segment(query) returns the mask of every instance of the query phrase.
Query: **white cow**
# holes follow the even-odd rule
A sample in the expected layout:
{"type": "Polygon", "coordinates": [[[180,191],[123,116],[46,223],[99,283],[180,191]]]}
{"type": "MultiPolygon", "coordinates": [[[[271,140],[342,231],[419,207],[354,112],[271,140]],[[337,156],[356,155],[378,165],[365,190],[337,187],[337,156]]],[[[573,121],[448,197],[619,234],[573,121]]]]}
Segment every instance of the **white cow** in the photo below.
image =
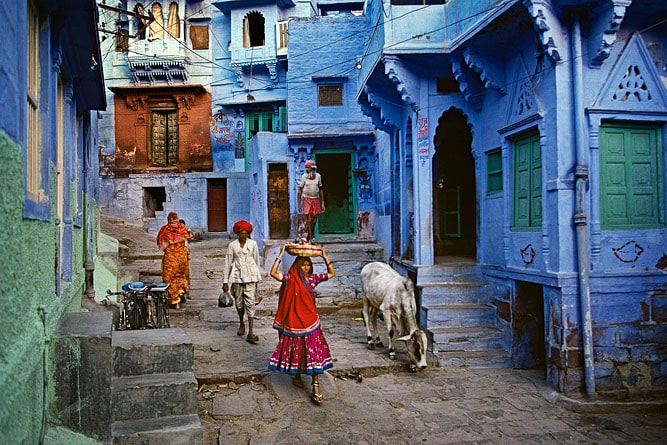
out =
{"type": "Polygon", "coordinates": [[[377,331],[377,316],[382,313],[387,329],[389,340],[389,355],[391,359],[395,359],[395,350],[392,342],[394,335],[398,333],[403,336],[395,340],[406,341],[411,371],[416,372],[426,368],[427,338],[425,332],[419,329],[416,320],[416,307],[413,284],[409,279],[402,276],[385,263],[379,262],[373,262],[364,266],[361,272],[361,281],[363,304],[363,314],[367,330],[368,347],[373,350],[375,346],[383,346],[377,331]]]}

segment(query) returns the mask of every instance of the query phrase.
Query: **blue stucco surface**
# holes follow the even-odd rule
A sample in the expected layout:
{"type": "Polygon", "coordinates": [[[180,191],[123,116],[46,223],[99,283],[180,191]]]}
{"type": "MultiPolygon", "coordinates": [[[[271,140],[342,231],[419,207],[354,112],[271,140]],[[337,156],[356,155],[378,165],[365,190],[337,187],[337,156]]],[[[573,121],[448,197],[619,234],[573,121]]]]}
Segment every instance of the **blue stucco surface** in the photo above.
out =
{"type": "Polygon", "coordinates": [[[41,115],[37,131],[41,136],[39,147],[40,192],[33,195],[26,191],[27,140],[26,62],[27,34],[27,2],[9,1],[0,3],[0,23],[7,32],[6,41],[0,48],[1,81],[0,102],[7,108],[0,122],[0,161],[4,168],[0,181],[3,191],[0,195],[1,243],[5,264],[0,270],[0,291],[5,307],[0,318],[3,327],[0,331],[0,390],[3,394],[0,406],[0,443],[41,443],[47,437],[48,421],[58,423],[58,413],[52,408],[57,391],[51,338],[65,313],[81,310],[86,284],[85,262],[93,258],[96,246],[93,227],[97,226],[95,206],[97,168],[97,116],[95,111],[104,107],[101,72],[89,69],[87,61],[81,71],[80,59],[100,58],[97,42],[96,6],[94,2],[79,2],[75,9],[69,9],[71,20],[78,22],[77,30],[80,41],[89,44],[83,54],[70,38],[72,23],[58,9],[70,4],[35,1],[41,20],[39,43],[40,95],[34,98],[41,115]],[[59,80],[62,86],[63,95],[61,129],[63,144],[62,157],[58,160],[56,128],[58,108],[54,101],[57,95],[59,80]],[[56,14],[60,20],[57,28],[53,25],[56,14]]]}
{"type": "MultiPolygon", "coordinates": [[[[497,298],[516,310],[517,283],[526,282],[542,285],[548,381],[563,391],[579,390],[583,385],[583,335],[591,327],[597,384],[603,390],[665,384],[664,304],[667,275],[657,264],[664,259],[666,244],[664,178],[659,178],[659,226],[627,230],[604,230],[602,218],[599,126],[616,118],[639,125],[657,123],[661,130],[657,171],[665,171],[665,124],[667,117],[664,27],[652,18],[665,13],[665,6],[642,1],[613,12],[611,6],[599,1],[600,15],[579,17],[580,35],[567,14],[569,2],[469,2],[452,0],[445,5],[419,6],[393,6],[383,9],[380,0],[371,0],[365,5],[370,23],[380,25],[365,47],[357,95],[377,129],[399,133],[395,143],[378,144],[378,192],[375,197],[379,209],[401,207],[400,230],[377,229],[376,236],[388,245],[387,237],[401,235],[400,254],[408,250],[405,239],[406,228],[414,227],[415,263],[429,267],[435,260],[433,189],[437,152],[447,150],[447,140],[442,137],[443,116],[452,109],[464,117],[473,139],[470,144],[476,180],[476,261],[484,266],[488,279],[497,284],[497,298]],[[513,218],[513,141],[529,131],[537,131],[541,150],[541,226],[533,230],[516,230],[513,218]],[[391,159],[411,160],[404,150],[414,152],[415,168],[402,174],[397,188],[414,192],[414,226],[410,219],[410,200],[401,200],[384,190],[391,182],[379,170],[389,171],[391,159]],[[583,204],[585,215],[585,246],[578,242],[574,214],[578,204],[575,172],[581,164],[589,168],[583,204]],[[496,148],[502,150],[502,189],[498,194],[486,195],[486,153],[496,148]],[[635,66],[647,91],[618,100],[616,91],[633,88],[623,80],[635,66]],[[582,276],[585,272],[590,296],[590,327],[582,317],[582,276]],[[436,78],[455,79],[459,91],[439,93],[436,78]],[[428,133],[428,145],[420,146],[415,136],[420,127],[428,133]],[[582,246],[588,262],[589,271],[581,271],[582,246]],[[608,26],[613,13],[618,21],[618,29],[608,26]],[[543,52],[535,54],[535,41],[542,45],[543,52]],[[581,34],[581,50],[574,44],[581,34]]],[[[511,318],[503,327],[510,331],[517,329],[511,318]]],[[[506,337],[511,350],[512,335],[506,337]]]]}

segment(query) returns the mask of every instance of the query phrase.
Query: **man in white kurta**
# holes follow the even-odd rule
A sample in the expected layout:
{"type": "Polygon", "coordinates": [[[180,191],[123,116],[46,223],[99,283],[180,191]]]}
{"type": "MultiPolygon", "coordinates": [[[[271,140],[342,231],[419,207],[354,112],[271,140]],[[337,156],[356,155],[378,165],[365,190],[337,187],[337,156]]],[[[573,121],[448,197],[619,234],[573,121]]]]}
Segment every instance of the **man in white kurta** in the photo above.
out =
{"type": "Polygon", "coordinates": [[[307,242],[313,239],[318,216],[320,213],[324,212],[326,208],[324,202],[321,176],[317,171],[317,165],[311,160],[305,162],[306,172],[302,175],[299,186],[297,197],[299,212],[303,212],[307,217],[307,242]]]}
{"type": "Polygon", "coordinates": [[[259,265],[259,256],[257,243],[248,237],[252,231],[252,226],[249,222],[241,220],[234,224],[233,229],[234,233],[238,235],[238,239],[231,242],[228,247],[223,274],[223,292],[230,291],[235,301],[235,306],[239,315],[240,325],[236,335],[243,336],[245,333],[244,314],[247,314],[248,322],[248,334],[246,339],[249,343],[257,344],[259,339],[253,332],[253,321],[255,313],[255,301],[257,294],[257,286],[261,278],[261,271],[259,265]],[[231,283],[231,291],[229,286],[231,283]]]}

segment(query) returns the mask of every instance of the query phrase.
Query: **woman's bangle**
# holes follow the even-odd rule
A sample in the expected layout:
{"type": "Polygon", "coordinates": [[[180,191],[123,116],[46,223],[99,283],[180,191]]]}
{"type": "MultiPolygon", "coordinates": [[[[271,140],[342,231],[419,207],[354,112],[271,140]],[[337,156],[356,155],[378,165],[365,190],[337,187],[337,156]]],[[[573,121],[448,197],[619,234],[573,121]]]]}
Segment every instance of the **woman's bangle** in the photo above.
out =
{"type": "Polygon", "coordinates": [[[282,259],[277,257],[275,260],[276,263],[280,263],[282,260],[282,259]]]}

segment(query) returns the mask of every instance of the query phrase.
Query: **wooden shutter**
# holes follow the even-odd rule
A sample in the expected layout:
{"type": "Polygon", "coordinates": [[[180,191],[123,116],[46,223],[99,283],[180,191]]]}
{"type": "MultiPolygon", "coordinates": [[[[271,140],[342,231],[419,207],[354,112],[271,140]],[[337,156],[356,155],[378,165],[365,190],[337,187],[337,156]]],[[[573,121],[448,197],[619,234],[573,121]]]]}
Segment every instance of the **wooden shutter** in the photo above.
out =
{"type": "Polygon", "coordinates": [[[496,149],[487,153],[487,194],[494,194],[502,191],[502,155],[500,149],[496,149]]]}
{"type": "Polygon", "coordinates": [[[600,181],[601,197],[600,202],[603,228],[611,229],[646,227],[654,227],[663,222],[661,199],[661,185],[663,181],[659,167],[662,161],[659,146],[659,131],[656,127],[612,126],[602,126],[600,133],[600,181]]]}
{"type": "Polygon", "coordinates": [[[542,222],[542,175],[541,148],[539,142],[539,137],[536,135],[530,139],[531,161],[531,216],[530,227],[537,228],[541,228],[542,222]]]}
{"type": "Polygon", "coordinates": [[[517,228],[537,228],[541,226],[542,218],[542,206],[541,199],[542,181],[541,152],[538,134],[516,141],[514,151],[514,211],[513,226],[517,228]]]}
{"type": "Polygon", "coordinates": [[[283,21],[276,23],[276,56],[283,56],[287,55],[288,35],[288,21],[283,21]]]}
{"type": "Polygon", "coordinates": [[[287,109],[285,106],[281,106],[280,108],[279,106],[279,112],[278,123],[276,131],[281,132],[286,132],[287,130],[287,109]]]}

